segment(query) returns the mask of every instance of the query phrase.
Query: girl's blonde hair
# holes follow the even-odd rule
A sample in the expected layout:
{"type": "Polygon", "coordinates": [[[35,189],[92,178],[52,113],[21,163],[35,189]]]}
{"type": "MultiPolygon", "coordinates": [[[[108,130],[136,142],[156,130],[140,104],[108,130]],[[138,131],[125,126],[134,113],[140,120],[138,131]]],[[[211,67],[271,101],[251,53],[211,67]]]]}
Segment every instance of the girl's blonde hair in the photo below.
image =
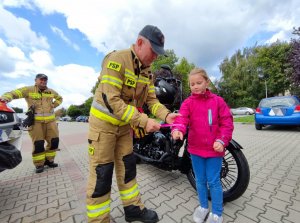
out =
{"type": "Polygon", "coordinates": [[[203,68],[195,68],[191,70],[189,74],[189,77],[193,75],[198,74],[202,76],[207,82],[210,82],[210,80],[206,72],[203,68]]]}

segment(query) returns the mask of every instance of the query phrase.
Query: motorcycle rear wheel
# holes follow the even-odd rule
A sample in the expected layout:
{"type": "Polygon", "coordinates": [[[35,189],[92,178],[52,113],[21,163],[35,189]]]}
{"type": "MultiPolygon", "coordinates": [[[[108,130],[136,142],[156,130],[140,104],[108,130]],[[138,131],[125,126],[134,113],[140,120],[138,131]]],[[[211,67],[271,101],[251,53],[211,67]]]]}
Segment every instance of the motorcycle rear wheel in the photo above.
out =
{"type": "MultiPolygon", "coordinates": [[[[221,174],[221,180],[223,191],[223,202],[229,202],[234,200],[240,197],[246,190],[248,186],[250,178],[250,172],[248,163],[242,151],[241,150],[241,146],[233,140],[232,140],[228,146],[227,146],[225,155],[223,159],[221,174]]],[[[187,174],[187,177],[192,186],[196,189],[196,182],[194,173],[192,167],[187,174]]]]}

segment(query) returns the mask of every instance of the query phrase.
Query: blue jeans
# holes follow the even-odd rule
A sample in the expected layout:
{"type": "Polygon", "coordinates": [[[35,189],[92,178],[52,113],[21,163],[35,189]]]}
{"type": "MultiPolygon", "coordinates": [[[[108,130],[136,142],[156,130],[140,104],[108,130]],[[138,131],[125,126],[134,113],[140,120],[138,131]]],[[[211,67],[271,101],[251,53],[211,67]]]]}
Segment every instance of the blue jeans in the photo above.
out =
{"type": "Polygon", "coordinates": [[[222,157],[203,158],[199,156],[191,154],[192,164],[196,179],[196,183],[198,195],[201,207],[208,208],[208,187],[210,192],[212,207],[212,213],[221,216],[223,211],[223,192],[220,177],[220,173],[222,165],[222,157]]]}

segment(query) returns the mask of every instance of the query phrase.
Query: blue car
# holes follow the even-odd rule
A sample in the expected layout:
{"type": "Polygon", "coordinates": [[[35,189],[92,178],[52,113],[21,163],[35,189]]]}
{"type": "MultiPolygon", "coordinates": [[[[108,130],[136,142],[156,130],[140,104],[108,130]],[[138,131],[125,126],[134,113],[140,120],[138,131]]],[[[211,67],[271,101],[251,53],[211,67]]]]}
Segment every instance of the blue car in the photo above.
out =
{"type": "Polygon", "coordinates": [[[294,96],[280,96],[276,97],[265,98],[261,100],[255,113],[255,128],[260,131],[264,126],[269,125],[287,125],[300,126],[300,101],[298,97],[294,96]]]}

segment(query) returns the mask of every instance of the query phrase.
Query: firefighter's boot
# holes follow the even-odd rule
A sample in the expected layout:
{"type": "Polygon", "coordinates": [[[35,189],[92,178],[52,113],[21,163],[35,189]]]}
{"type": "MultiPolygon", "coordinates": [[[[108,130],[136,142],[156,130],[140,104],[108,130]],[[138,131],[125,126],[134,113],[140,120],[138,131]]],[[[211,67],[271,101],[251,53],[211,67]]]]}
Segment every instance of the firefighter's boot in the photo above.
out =
{"type": "Polygon", "coordinates": [[[36,168],[35,172],[38,173],[42,173],[44,170],[44,166],[36,166],[36,168]]]}
{"type": "Polygon", "coordinates": [[[58,167],[58,164],[56,163],[54,163],[54,161],[51,162],[47,160],[46,159],[44,165],[47,165],[48,167],[53,168],[58,167]]]}
{"type": "Polygon", "coordinates": [[[129,205],[131,206],[124,207],[125,215],[125,220],[128,222],[138,221],[146,223],[154,223],[158,222],[159,219],[157,214],[155,211],[145,208],[141,210],[139,206],[129,205]]]}

